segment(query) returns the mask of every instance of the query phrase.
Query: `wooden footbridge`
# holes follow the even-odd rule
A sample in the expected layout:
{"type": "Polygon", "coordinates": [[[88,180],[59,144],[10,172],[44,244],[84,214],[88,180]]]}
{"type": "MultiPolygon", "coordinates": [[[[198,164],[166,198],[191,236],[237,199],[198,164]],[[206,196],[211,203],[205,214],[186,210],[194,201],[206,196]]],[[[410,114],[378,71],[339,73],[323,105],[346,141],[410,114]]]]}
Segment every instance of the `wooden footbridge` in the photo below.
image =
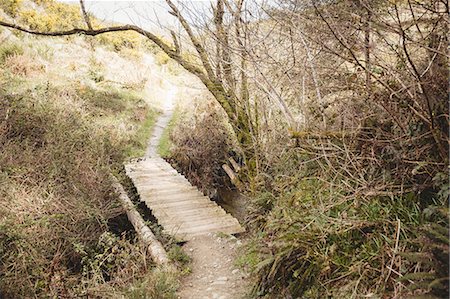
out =
{"type": "Polygon", "coordinates": [[[151,138],[145,158],[134,161],[125,165],[126,172],[133,182],[142,201],[146,204],[166,233],[170,234],[180,241],[188,241],[194,237],[210,233],[222,232],[228,234],[235,234],[245,231],[235,218],[193,186],[189,182],[184,176],[180,174],[168,163],[157,154],[157,146],[165,128],[171,117],[172,109],[166,109],[157,122],[151,138]]]}
{"type": "Polygon", "coordinates": [[[235,218],[228,214],[219,206],[202,193],[195,187],[191,185],[187,179],[170,166],[171,165],[161,158],[158,157],[154,158],[149,158],[126,165],[126,173],[132,180],[140,196],[141,201],[145,203],[157,219],[159,224],[163,227],[165,232],[176,237],[177,240],[186,241],[193,237],[210,233],[221,232],[229,234],[242,233],[244,230],[235,218]]]}

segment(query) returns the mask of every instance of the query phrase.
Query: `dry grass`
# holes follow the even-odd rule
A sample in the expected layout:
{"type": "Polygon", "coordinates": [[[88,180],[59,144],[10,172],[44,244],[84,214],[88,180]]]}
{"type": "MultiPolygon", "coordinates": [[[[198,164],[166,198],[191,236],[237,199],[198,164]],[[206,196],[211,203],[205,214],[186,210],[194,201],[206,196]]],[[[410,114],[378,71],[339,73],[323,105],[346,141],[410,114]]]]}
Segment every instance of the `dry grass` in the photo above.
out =
{"type": "MultiPolygon", "coordinates": [[[[117,236],[110,233],[110,226],[123,212],[109,184],[108,172],[120,172],[122,160],[144,148],[146,136],[153,122],[155,113],[141,96],[142,88],[125,89],[121,87],[133,81],[126,81],[119,85],[113,84],[99,85],[87,78],[89,69],[82,66],[89,61],[89,55],[77,61],[79,68],[65,69],[64,63],[58,70],[57,65],[65,52],[72,51],[81,44],[66,50],[64,43],[57,46],[63,53],[42,54],[39,46],[28,47],[24,42],[22,55],[10,54],[1,65],[0,78],[0,199],[0,295],[5,298],[43,297],[72,298],[79,296],[87,296],[95,298],[120,298],[124,296],[139,298],[139,294],[150,292],[150,298],[173,298],[176,277],[169,274],[152,272],[152,263],[132,235],[117,236]],[[43,61],[48,68],[39,68],[43,61]]],[[[69,65],[81,57],[75,56],[72,61],[65,61],[69,65]]],[[[40,38],[36,43],[49,44],[40,38]]]]}
{"type": "Polygon", "coordinates": [[[30,61],[29,57],[25,55],[14,55],[5,59],[4,66],[9,70],[15,75],[31,77],[45,71],[45,65],[39,63],[35,61],[30,61]]]}

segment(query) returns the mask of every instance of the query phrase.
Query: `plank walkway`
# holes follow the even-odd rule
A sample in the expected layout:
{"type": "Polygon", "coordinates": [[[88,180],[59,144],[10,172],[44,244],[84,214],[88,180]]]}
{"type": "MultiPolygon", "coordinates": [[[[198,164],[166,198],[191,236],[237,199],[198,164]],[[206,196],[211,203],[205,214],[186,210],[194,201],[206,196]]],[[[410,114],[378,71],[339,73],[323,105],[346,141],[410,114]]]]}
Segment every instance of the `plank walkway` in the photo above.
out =
{"type": "Polygon", "coordinates": [[[228,234],[234,234],[244,232],[243,228],[236,219],[229,214],[221,207],[212,201],[195,187],[191,185],[187,179],[176,171],[170,164],[160,157],[149,157],[125,165],[126,172],[133,182],[142,200],[152,212],[158,222],[163,227],[164,232],[173,236],[180,241],[189,241],[194,237],[211,233],[216,233],[220,232],[228,234]]]}

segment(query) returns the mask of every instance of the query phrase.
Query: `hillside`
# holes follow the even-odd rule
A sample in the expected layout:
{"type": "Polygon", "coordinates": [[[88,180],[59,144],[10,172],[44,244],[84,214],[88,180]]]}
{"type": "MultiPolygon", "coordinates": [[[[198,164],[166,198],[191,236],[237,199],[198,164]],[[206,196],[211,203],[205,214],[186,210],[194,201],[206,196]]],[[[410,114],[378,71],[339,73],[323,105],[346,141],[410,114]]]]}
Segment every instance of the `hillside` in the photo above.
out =
{"type": "Polygon", "coordinates": [[[117,50],[113,44],[77,37],[69,39],[36,38],[13,33],[6,29],[1,29],[0,38],[0,174],[0,254],[1,258],[0,293],[2,298],[47,297],[70,298],[79,296],[104,297],[136,296],[140,293],[149,293],[152,298],[173,298],[175,279],[170,274],[158,273],[149,274],[152,263],[150,258],[142,258],[146,251],[137,242],[119,202],[113,193],[108,178],[109,172],[120,173],[123,160],[143,155],[149,133],[167,90],[166,79],[174,77],[171,67],[158,62],[158,56],[143,48],[124,47],[117,50]]]}
{"type": "Polygon", "coordinates": [[[211,3],[211,14],[202,13],[182,1],[164,0],[170,14],[178,20],[180,26],[161,37],[134,24],[104,24],[81,7],[48,0],[5,0],[0,3],[0,101],[0,197],[0,294],[6,297],[42,297],[199,298],[446,298],[449,294],[449,198],[448,3],[434,0],[388,1],[276,1],[218,0],[211,3]],[[119,177],[141,214],[164,247],[176,271],[157,268],[126,218],[108,178],[109,172],[119,177]]]}

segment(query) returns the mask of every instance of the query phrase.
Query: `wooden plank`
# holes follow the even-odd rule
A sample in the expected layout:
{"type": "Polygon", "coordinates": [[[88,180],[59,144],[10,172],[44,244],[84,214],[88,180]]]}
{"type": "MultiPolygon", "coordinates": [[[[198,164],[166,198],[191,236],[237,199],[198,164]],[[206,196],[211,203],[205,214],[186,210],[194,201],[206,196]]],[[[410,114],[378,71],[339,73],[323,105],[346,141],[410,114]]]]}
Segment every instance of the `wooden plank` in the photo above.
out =
{"type": "Polygon", "coordinates": [[[230,220],[230,218],[225,215],[220,216],[214,215],[209,215],[209,217],[204,217],[206,216],[194,218],[190,220],[183,219],[183,221],[177,220],[167,221],[169,220],[162,220],[166,222],[160,224],[166,229],[171,229],[176,228],[181,230],[185,230],[191,228],[202,228],[207,226],[210,227],[214,226],[217,227],[226,227],[234,225],[240,225],[230,220]]]}
{"type": "Polygon", "coordinates": [[[199,192],[186,192],[184,193],[163,194],[161,195],[158,194],[151,197],[150,200],[165,200],[170,201],[183,198],[191,198],[195,199],[197,198],[201,198],[205,200],[210,201],[209,197],[202,195],[204,194],[199,194],[199,192]]]}
{"type": "Polygon", "coordinates": [[[173,235],[178,238],[182,240],[188,240],[193,237],[203,235],[210,233],[218,233],[220,232],[228,234],[235,234],[244,232],[243,228],[239,226],[235,225],[225,226],[219,227],[215,226],[205,227],[191,227],[188,229],[177,229],[173,228],[169,229],[164,228],[164,232],[173,235]]]}
{"type": "Polygon", "coordinates": [[[197,194],[204,195],[194,187],[186,186],[178,186],[175,188],[167,188],[155,189],[157,188],[152,186],[150,187],[145,186],[147,185],[140,184],[136,186],[138,190],[138,191],[141,196],[152,196],[163,195],[176,194],[184,192],[194,192],[197,194]]]}
{"type": "Polygon", "coordinates": [[[194,214],[190,214],[183,216],[185,217],[179,217],[181,216],[177,215],[173,217],[159,217],[161,218],[157,220],[161,225],[164,224],[168,225],[178,223],[182,223],[186,224],[191,225],[196,222],[206,220],[211,220],[212,217],[217,218],[223,217],[227,215],[227,214],[218,213],[214,212],[208,212],[210,213],[194,214]],[[182,221],[179,220],[182,219],[182,221]]]}
{"type": "Polygon", "coordinates": [[[192,186],[186,178],[180,174],[168,163],[161,158],[152,158],[131,163],[125,166],[126,172],[133,182],[141,198],[152,211],[153,215],[157,218],[159,224],[163,226],[164,231],[182,240],[187,240],[195,236],[209,233],[222,232],[231,234],[244,232],[244,230],[235,218],[228,214],[216,203],[212,201],[196,188],[192,186]]]}
{"type": "Polygon", "coordinates": [[[208,197],[204,196],[200,196],[196,194],[173,194],[175,195],[165,196],[153,196],[150,198],[145,199],[145,201],[150,203],[169,202],[177,202],[185,201],[206,202],[211,202],[211,201],[208,197]]]}
{"type": "Polygon", "coordinates": [[[198,190],[187,183],[186,183],[174,181],[169,181],[165,180],[157,181],[156,180],[150,181],[145,182],[144,180],[136,180],[136,184],[145,188],[146,189],[162,189],[171,188],[171,189],[180,187],[181,188],[185,188],[192,189],[198,190]]]}
{"type": "Polygon", "coordinates": [[[225,215],[221,217],[209,217],[202,219],[183,219],[178,223],[180,223],[186,227],[201,227],[209,225],[225,226],[230,225],[237,225],[239,224],[232,220],[236,220],[229,215],[225,215]]]}
{"type": "Polygon", "coordinates": [[[208,199],[199,197],[195,198],[190,197],[192,198],[183,198],[167,200],[161,199],[149,198],[145,199],[145,203],[153,208],[164,206],[169,206],[172,204],[176,206],[182,206],[189,205],[189,203],[196,204],[205,204],[209,205],[214,204],[208,199]]]}
{"type": "Polygon", "coordinates": [[[214,207],[214,204],[210,202],[201,202],[189,201],[169,202],[149,202],[145,201],[145,203],[154,209],[159,208],[172,208],[199,207],[197,208],[206,207],[214,207]]]}
{"type": "Polygon", "coordinates": [[[201,231],[213,229],[217,229],[234,227],[238,227],[240,226],[236,219],[234,222],[228,219],[227,220],[215,222],[207,221],[198,221],[197,223],[193,223],[189,225],[186,224],[188,223],[181,223],[177,226],[176,224],[167,226],[167,229],[172,229],[176,227],[178,227],[180,232],[185,233],[201,231]]]}
{"type": "Polygon", "coordinates": [[[197,215],[199,216],[220,215],[226,215],[227,213],[222,209],[218,207],[212,209],[210,208],[194,208],[178,210],[172,209],[170,211],[163,209],[161,209],[153,210],[153,215],[156,217],[163,217],[169,219],[176,219],[186,217],[193,217],[197,215]]]}
{"type": "Polygon", "coordinates": [[[133,174],[129,176],[135,177],[139,177],[145,179],[181,179],[189,182],[185,177],[179,174],[174,174],[165,172],[149,173],[144,172],[140,172],[139,175],[135,175],[133,174]]]}

